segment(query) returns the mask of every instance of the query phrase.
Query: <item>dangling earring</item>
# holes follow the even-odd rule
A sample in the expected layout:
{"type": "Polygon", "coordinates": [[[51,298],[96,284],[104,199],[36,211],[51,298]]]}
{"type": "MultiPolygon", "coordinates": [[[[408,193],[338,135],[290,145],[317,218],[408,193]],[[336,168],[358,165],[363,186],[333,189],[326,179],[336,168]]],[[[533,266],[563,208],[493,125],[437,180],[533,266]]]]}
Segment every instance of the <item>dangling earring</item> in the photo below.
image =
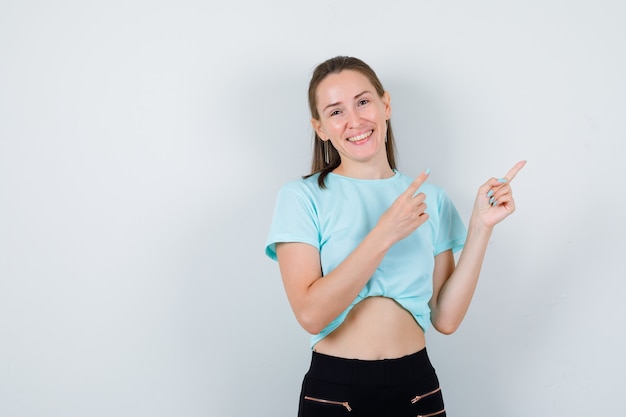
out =
{"type": "Polygon", "coordinates": [[[389,119],[387,119],[386,122],[387,127],[386,132],[385,139],[385,143],[387,143],[388,139],[388,135],[389,123],[389,119]]]}
{"type": "Polygon", "coordinates": [[[329,165],[329,151],[327,141],[323,141],[323,145],[324,157],[326,165],[329,165]]]}

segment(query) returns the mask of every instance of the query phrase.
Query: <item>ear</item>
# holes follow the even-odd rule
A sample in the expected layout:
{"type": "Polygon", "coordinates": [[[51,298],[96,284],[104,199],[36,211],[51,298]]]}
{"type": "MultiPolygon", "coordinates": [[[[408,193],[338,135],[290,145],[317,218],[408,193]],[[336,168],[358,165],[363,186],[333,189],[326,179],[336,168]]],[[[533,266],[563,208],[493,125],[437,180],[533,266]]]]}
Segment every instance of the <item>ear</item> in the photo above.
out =
{"type": "Polygon", "coordinates": [[[314,118],[311,118],[311,124],[317,135],[319,137],[324,141],[325,141],[329,139],[323,129],[320,121],[314,118]]]}
{"type": "Polygon", "coordinates": [[[388,121],[389,120],[391,116],[391,105],[390,101],[391,101],[389,93],[385,91],[382,97],[382,101],[385,107],[385,117],[388,121]]]}

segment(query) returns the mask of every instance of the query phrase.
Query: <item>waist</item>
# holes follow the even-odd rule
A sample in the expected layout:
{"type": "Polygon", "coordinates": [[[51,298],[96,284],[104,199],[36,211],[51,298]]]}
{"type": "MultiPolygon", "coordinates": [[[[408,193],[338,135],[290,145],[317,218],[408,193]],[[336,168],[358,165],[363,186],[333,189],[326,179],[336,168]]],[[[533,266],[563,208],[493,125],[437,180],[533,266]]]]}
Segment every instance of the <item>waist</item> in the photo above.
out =
{"type": "Polygon", "coordinates": [[[425,347],[425,339],[423,330],[418,324],[412,314],[392,299],[385,297],[369,297],[356,304],[348,314],[342,324],[314,346],[314,351],[326,355],[344,358],[367,360],[374,360],[398,358],[415,353],[425,347]]]}
{"type": "Polygon", "coordinates": [[[420,379],[425,375],[432,374],[434,370],[427,354],[426,347],[417,352],[398,358],[393,359],[371,360],[349,359],[322,354],[317,352],[313,352],[308,376],[320,380],[345,384],[367,385],[372,383],[384,385],[402,384],[420,379]]]}

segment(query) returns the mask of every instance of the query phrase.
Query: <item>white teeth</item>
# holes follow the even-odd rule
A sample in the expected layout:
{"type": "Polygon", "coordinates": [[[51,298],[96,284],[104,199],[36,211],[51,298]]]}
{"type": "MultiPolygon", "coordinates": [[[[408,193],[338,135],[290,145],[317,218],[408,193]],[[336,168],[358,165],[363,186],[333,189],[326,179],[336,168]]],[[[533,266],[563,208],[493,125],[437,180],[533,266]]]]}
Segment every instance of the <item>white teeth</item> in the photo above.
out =
{"type": "Polygon", "coordinates": [[[370,131],[351,138],[348,138],[349,141],[354,142],[362,140],[368,137],[372,134],[373,131],[370,131]]]}

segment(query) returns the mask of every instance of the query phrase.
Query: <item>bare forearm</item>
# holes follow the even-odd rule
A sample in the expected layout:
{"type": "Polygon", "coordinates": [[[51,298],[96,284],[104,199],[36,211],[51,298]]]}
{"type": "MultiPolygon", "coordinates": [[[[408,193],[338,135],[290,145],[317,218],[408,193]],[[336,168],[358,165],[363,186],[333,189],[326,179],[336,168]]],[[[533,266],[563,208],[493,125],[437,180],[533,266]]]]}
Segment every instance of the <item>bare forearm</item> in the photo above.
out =
{"type": "Polygon", "coordinates": [[[375,228],[366,237],[356,249],[339,265],[331,272],[322,278],[317,280],[309,286],[306,298],[306,305],[302,310],[301,322],[307,331],[318,334],[324,327],[345,310],[356,297],[371,277],[389,249],[390,244],[383,243],[379,231],[375,228]]]}
{"type": "Polygon", "coordinates": [[[408,236],[428,220],[424,193],[416,193],[428,176],[428,172],[422,172],[411,184],[391,205],[382,215],[376,225],[353,251],[333,270],[322,278],[320,267],[320,255],[316,248],[304,244],[286,243],[277,247],[277,254],[285,287],[293,310],[304,329],[311,333],[318,333],[347,308],[370,279],[392,245],[408,236]]]}
{"type": "Polygon", "coordinates": [[[493,229],[483,225],[476,221],[470,221],[466,242],[456,267],[441,289],[431,316],[434,325],[441,333],[450,334],[457,329],[467,312],[476,288],[489,240],[493,229]]]}
{"type": "Polygon", "coordinates": [[[517,174],[525,165],[527,161],[520,161],[502,178],[491,178],[480,187],[475,201],[465,246],[456,268],[452,265],[449,269],[443,268],[444,272],[439,274],[434,278],[438,282],[444,282],[438,294],[434,288],[434,295],[431,301],[431,320],[436,329],[447,334],[454,332],[460,324],[468,309],[475,290],[489,240],[494,226],[503,220],[515,211],[515,205],[510,184],[517,174]]]}

